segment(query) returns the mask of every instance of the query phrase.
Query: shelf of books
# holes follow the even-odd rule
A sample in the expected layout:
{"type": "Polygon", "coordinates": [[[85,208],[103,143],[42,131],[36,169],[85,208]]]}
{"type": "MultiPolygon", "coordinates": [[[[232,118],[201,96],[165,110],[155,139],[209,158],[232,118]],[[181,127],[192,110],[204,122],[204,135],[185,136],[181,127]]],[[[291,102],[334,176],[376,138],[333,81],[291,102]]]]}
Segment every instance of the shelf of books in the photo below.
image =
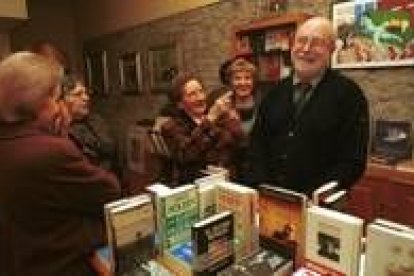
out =
{"type": "MultiPolygon", "coordinates": [[[[229,182],[224,174],[216,174],[197,179],[194,183],[175,188],[170,188],[160,183],[149,186],[144,194],[122,199],[106,204],[104,209],[108,239],[108,245],[97,251],[103,267],[110,271],[108,275],[216,275],[221,276],[244,275],[277,275],[281,276],[294,275],[317,275],[349,276],[414,275],[414,229],[409,227],[381,219],[376,220],[367,226],[366,237],[363,237],[363,220],[324,206],[319,206],[305,195],[270,185],[264,184],[255,189],[229,182]],[[361,264],[361,256],[365,256],[364,260],[361,264]],[[364,239],[366,246],[361,246],[364,239]]],[[[314,198],[319,198],[337,185],[330,183],[318,190],[314,198]]]]}
{"type": "Polygon", "coordinates": [[[234,28],[233,35],[233,56],[243,56],[256,64],[258,69],[258,81],[263,83],[276,82],[281,78],[289,74],[291,65],[290,56],[290,51],[297,26],[311,16],[305,13],[295,12],[297,13],[286,13],[271,17],[260,19],[234,28]]]}

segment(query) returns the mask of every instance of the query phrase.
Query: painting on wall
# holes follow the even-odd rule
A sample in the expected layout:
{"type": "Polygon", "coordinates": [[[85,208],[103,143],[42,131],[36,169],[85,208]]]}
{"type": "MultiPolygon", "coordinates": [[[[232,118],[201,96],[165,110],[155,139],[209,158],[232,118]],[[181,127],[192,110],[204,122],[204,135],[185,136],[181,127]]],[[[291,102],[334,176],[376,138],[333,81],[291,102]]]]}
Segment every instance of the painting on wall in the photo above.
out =
{"type": "Polygon", "coordinates": [[[120,84],[122,93],[126,95],[139,95],[143,93],[142,73],[141,58],[140,53],[129,53],[122,55],[119,59],[119,64],[120,84]]]}
{"type": "Polygon", "coordinates": [[[107,56],[106,51],[102,50],[100,51],[89,51],[85,53],[85,62],[86,82],[89,88],[94,94],[99,95],[105,95],[109,94],[108,79],[107,56]]]}
{"type": "Polygon", "coordinates": [[[336,43],[336,49],[332,57],[332,67],[337,68],[359,68],[393,66],[406,66],[414,64],[414,8],[413,1],[399,0],[366,0],[362,1],[349,1],[333,4],[332,9],[332,20],[338,36],[336,43]]]}
{"type": "Polygon", "coordinates": [[[181,55],[180,50],[177,44],[169,44],[151,48],[150,47],[149,54],[150,83],[151,91],[156,92],[163,92],[168,90],[172,85],[172,81],[175,76],[179,70],[181,61],[180,57],[181,55]]]}

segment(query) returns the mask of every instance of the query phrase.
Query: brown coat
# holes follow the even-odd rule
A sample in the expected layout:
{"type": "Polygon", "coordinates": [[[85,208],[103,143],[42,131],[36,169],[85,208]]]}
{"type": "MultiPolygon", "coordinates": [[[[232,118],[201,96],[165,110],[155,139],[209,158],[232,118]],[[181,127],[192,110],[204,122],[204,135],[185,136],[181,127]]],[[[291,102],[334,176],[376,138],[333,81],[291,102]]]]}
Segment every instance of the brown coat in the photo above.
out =
{"type": "Polygon", "coordinates": [[[205,120],[198,126],[183,110],[179,110],[161,127],[161,132],[167,144],[172,156],[172,185],[185,184],[200,176],[200,170],[205,169],[207,165],[216,165],[231,169],[233,149],[237,145],[236,141],[242,133],[239,124],[232,122],[227,122],[226,125],[218,125],[205,120]]]}
{"type": "Polygon", "coordinates": [[[0,267],[0,275],[16,276],[41,275],[92,275],[86,261],[93,248],[102,243],[102,212],[104,203],[117,198],[120,194],[118,181],[115,177],[90,163],[69,139],[50,135],[47,130],[33,124],[31,125],[0,125],[0,267]]]}

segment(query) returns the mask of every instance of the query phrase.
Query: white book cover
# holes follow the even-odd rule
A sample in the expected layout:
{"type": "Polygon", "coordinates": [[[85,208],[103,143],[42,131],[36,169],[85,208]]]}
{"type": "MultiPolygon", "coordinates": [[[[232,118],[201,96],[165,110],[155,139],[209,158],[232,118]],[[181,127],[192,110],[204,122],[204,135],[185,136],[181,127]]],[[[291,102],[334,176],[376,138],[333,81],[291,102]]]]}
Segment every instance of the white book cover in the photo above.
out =
{"type": "Polygon", "coordinates": [[[217,211],[231,211],[234,213],[235,225],[235,233],[236,259],[238,260],[251,254],[257,251],[259,246],[259,231],[258,208],[258,195],[257,190],[230,182],[228,182],[218,184],[217,195],[217,211]]]}
{"type": "Polygon", "coordinates": [[[359,218],[332,210],[323,208],[316,206],[308,207],[307,214],[306,239],[305,257],[306,259],[306,266],[317,271],[327,271],[333,275],[358,276],[359,264],[361,252],[361,242],[363,227],[363,220],[359,218]]]}
{"type": "Polygon", "coordinates": [[[365,271],[364,275],[369,276],[414,276],[414,231],[407,226],[400,225],[391,222],[387,222],[382,220],[382,224],[374,223],[369,224],[367,228],[366,249],[366,255],[365,271]]]}
{"type": "Polygon", "coordinates": [[[324,198],[335,192],[338,185],[338,182],[336,181],[330,181],[320,186],[320,187],[313,191],[312,196],[312,200],[313,204],[318,205],[320,205],[320,201],[324,198]]]}

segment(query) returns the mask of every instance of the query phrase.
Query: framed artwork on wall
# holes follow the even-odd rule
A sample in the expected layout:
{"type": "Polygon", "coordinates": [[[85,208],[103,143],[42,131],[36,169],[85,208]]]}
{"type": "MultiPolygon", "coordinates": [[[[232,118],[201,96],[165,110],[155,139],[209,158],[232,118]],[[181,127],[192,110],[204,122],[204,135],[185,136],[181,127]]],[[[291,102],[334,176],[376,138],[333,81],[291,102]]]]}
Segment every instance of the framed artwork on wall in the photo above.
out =
{"type": "Polygon", "coordinates": [[[118,65],[119,65],[120,82],[121,90],[123,94],[130,95],[139,95],[143,93],[143,83],[142,72],[141,57],[140,53],[134,52],[136,53],[130,53],[122,55],[119,59],[118,65]]]}
{"type": "Polygon", "coordinates": [[[149,61],[150,81],[150,85],[151,91],[156,92],[163,92],[171,88],[172,84],[172,80],[179,70],[181,61],[180,57],[181,55],[178,45],[175,43],[150,48],[149,53],[149,61]]]}
{"type": "Polygon", "coordinates": [[[87,51],[85,54],[85,62],[86,82],[89,88],[94,94],[101,95],[108,95],[109,91],[108,76],[107,59],[107,55],[106,51],[102,50],[98,51],[97,50],[93,51],[87,51]]]}
{"type": "Polygon", "coordinates": [[[360,68],[394,66],[406,66],[414,64],[414,6],[412,1],[398,0],[367,0],[363,1],[350,1],[335,3],[332,6],[332,19],[338,38],[336,42],[336,49],[332,57],[331,63],[333,68],[360,68]]]}

